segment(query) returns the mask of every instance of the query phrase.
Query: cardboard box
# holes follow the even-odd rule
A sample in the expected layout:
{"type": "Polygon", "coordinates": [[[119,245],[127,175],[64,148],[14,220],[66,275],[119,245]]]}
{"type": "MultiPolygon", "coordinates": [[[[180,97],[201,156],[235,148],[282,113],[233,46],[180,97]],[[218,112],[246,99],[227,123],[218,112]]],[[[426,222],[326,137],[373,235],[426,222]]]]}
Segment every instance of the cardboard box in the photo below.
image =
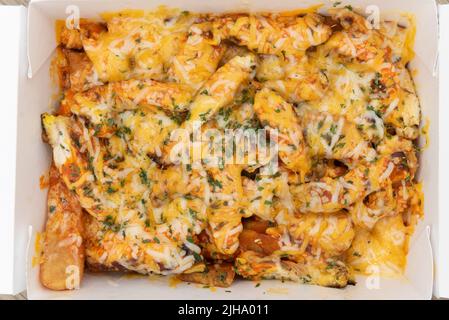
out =
{"type": "Polygon", "coordinates": [[[348,287],[342,290],[275,281],[265,281],[257,288],[252,281],[237,281],[228,292],[219,288],[213,291],[192,285],[178,284],[175,288],[169,285],[168,277],[127,277],[111,274],[85,276],[80,290],[69,292],[55,292],[47,290],[40,285],[38,278],[38,267],[32,265],[36,232],[42,231],[46,216],[46,191],[39,188],[39,178],[48,168],[50,161],[50,148],[41,141],[40,114],[50,109],[55,88],[49,76],[50,59],[56,45],[55,41],[54,20],[65,19],[71,12],[68,6],[77,6],[81,17],[97,19],[100,12],[130,8],[151,9],[163,4],[196,12],[253,11],[277,11],[295,9],[319,3],[325,4],[323,8],[332,7],[333,1],[261,0],[188,0],[154,0],[150,2],[142,0],[93,0],[89,1],[77,0],[63,1],[49,0],[31,1],[28,9],[0,7],[1,39],[11,44],[6,51],[6,59],[2,59],[1,87],[5,90],[6,100],[0,120],[0,137],[2,149],[0,172],[0,254],[4,260],[0,267],[0,293],[17,293],[25,289],[25,279],[29,299],[186,299],[297,299],[430,299],[432,295],[449,297],[449,275],[439,271],[449,268],[448,235],[446,229],[449,225],[449,219],[445,214],[449,206],[445,204],[445,178],[449,178],[449,170],[445,165],[449,160],[449,126],[442,121],[449,118],[449,111],[443,107],[449,103],[448,90],[442,86],[449,84],[449,6],[437,6],[433,0],[373,0],[343,1],[358,10],[374,5],[379,7],[382,18],[398,18],[400,13],[407,12],[415,15],[417,24],[415,50],[417,54],[410,67],[417,71],[415,80],[422,107],[423,123],[430,122],[430,145],[422,154],[419,178],[423,183],[425,198],[425,217],[418,225],[411,242],[407,269],[402,279],[380,279],[379,285],[370,285],[371,278],[357,277],[358,285],[348,287]],[[438,78],[437,57],[440,43],[440,68],[446,68],[438,78]],[[441,22],[439,40],[438,11],[441,22]]]}

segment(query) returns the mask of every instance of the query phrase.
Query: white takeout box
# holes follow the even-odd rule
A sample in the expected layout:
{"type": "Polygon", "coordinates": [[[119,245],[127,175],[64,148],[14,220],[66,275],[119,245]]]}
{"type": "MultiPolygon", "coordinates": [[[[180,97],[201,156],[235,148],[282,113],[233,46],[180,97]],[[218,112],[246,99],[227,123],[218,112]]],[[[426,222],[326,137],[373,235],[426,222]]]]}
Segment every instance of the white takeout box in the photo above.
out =
{"type": "Polygon", "coordinates": [[[397,19],[399,13],[407,12],[415,15],[417,24],[415,51],[416,56],[410,67],[416,71],[415,81],[422,107],[423,123],[430,122],[430,145],[422,154],[419,178],[423,183],[425,198],[425,217],[419,224],[412,239],[406,272],[402,279],[377,279],[370,277],[357,277],[358,284],[344,289],[333,289],[276,281],[264,281],[258,288],[252,281],[238,281],[229,289],[206,289],[196,285],[179,284],[175,287],[169,285],[169,279],[160,277],[127,277],[113,274],[85,275],[80,290],[68,292],[53,292],[42,287],[38,279],[38,267],[32,265],[36,232],[42,231],[46,217],[46,190],[40,190],[39,178],[48,168],[51,159],[50,148],[41,141],[40,113],[50,110],[55,91],[49,72],[50,60],[55,47],[55,19],[64,19],[78,9],[81,17],[97,19],[100,12],[130,8],[151,9],[161,5],[199,12],[252,11],[281,11],[307,7],[320,3],[332,8],[333,0],[291,0],[151,0],[71,0],[67,1],[45,0],[32,0],[28,8],[18,7],[0,7],[0,34],[3,46],[0,73],[2,93],[2,111],[0,117],[0,257],[0,293],[17,294],[26,288],[29,299],[410,299],[428,299],[432,297],[449,297],[449,233],[444,229],[449,227],[449,206],[445,201],[446,183],[449,178],[449,126],[446,122],[449,118],[449,6],[439,6],[432,0],[373,0],[343,1],[343,5],[351,5],[362,12],[369,6],[378,5],[382,18],[397,19]],[[437,60],[439,43],[439,76],[437,60]],[[438,12],[441,20],[438,28],[438,12]]]}

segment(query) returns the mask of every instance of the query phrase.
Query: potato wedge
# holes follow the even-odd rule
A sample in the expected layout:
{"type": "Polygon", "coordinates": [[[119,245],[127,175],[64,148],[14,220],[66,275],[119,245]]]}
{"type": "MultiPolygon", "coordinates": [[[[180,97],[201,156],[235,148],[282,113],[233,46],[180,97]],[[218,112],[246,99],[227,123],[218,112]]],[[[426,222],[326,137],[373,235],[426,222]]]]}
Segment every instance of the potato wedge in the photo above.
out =
{"type": "Polygon", "coordinates": [[[269,255],[280,249],[277,239],[274,238],[266,234],[256,232],[252,230],[244,229],[239,237],[240,245],[239,249],[243,252],[248,251],[253,251],[265,255],[269,255]]]}
{"type": "Polygon", "coordinates": [[[65,25],[65,21],[58,21],[58,26],[59,30],[57,33],[57,40],[59,44],[66,48],[71,49],[82,50],[83,48],[82,38],[84,37],[97,39],[100,34],[106,31],[106,26],[101,23],[89,21],[82,19],[80,22],[79,29],[75,28],[69,28],[65,25]]]}
{"type": "Polygon", "coordinates": [[[40,282],[46,287],[53,290],[67,290],[79,288],[83,274],[85,257],[82,236],[83,229],[82,222],[83,211],[75,196],[66,186],[60,177],[56,168],[53,164],[50,170],[50,182],[48,194],[48,219],[46,225],[43,241],[43,250],[40,263],[40,282]]]}
{"type": "Polygon", "coordinates": [[[223,287],[227,287],[231,286],[235,276],[235,272],[232,264],[215,264],[208,266],[205,272],[197,273],[181,274],[178,276],[180,280],[187,282],[199,283],[210,286],[223,287]]]}

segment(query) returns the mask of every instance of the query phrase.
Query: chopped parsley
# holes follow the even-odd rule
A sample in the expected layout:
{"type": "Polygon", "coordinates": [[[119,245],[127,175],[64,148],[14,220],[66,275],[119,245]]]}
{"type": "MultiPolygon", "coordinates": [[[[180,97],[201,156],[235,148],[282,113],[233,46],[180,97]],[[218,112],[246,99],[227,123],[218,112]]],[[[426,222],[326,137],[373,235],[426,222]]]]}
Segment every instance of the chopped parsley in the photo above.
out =
{"type": "Polygon", "coordinates": [[[147,172],[143,169],[141,167],[139,174],[140,180],[141,178],[141,183],[148,186],[150,185],[150,181],[147,175],[147,172]]]}
{"type": "Polygon", "coordinates": [[[208,183],[212,186],[214,193],[216,188],[222,189],[221,188],[223,187],[221,182],[219,180],[215,180],[212,176],[208,175],[208,183]]]}
{"type": "Polygon", "coordinates": [[[206,122],[208,119],[207,120],[209,113],[212,111],[210,110],[206,111],[208,112],[203,113],[202,112],[199,116],[202,122],[206,122]]]}
{"type": "Polygon", "coordinates": [[[193,255],[196,262],[201,262],[203,260],[201,256],[202,255],[197,254],[199,253],[193,252],[193,255]]]}
{"type": "Polygon", "coordinates": [[[121,138],[124,138],[131,133],[131,129],[129,127],[123,126],[121,127],[120,127],[116,130],[115,135],[121,138]]]}

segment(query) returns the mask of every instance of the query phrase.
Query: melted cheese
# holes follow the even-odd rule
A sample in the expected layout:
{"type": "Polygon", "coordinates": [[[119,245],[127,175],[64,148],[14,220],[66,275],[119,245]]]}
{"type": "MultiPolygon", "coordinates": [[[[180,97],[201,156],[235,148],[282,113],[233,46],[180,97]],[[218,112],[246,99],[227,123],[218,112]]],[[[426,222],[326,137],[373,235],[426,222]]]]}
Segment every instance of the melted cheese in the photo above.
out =
{"type": "MultiPolygon", "coordinates": [[[[412,140],[419,135],[420,107],[411,76],[406,66],[413,56],[414,21],[404,28],[396,22],[382,22],[380,30],[368,28],[364,18],[349,10],[336,9],[329,12],[340,28],[331,28],[325,18],[314,9],[277,14],[199,15],[161,7],[155,11],[127,10],[102,14],[105,24],[83,21],[80,31],[61,30],[57,35],[65,53],[59,52],[57,68],[69,68],[69,80],[57,116],[45,114],[42,119],[44,130],[53,151],[53,158],[64,182],[74,193],[82,208],[88,212],[86,251],[88,265],[114,270],[125,269],[141,273],[174,274],[205,270],[206,252],[215,258],[233,260],[238,274],[249,279],[271,278],[342,287],[351,281],[350,268],[367,273],[372,265],[389,275],[400,273],[405,266],[408,240],[418,217],[422,216],[422,192],[413,179],[418,165],[412,140]],[[240,236],[249,217],[268,224],[261,235],[276,245],[272,252],[242,251],[240,236]],[[280,152],[264,157],[269,144],[248,150],[243,129],[255,130],[263,127],[270,133],[269,140],[280,152]],[[241,159],[243,163],[214,162],[217,150],[221,152],[224,132],[237,129],[244,136],[232,146],[239,155],[226,156],[227,160],[241,159]],[[187,129],[186,141],[178,145],[169,139],[176,129],[187,129]],[[194,129],[208,130],[219,137],[213,142],[207,134],[192,144],[194,129]],[[278,156],[280,160],[278,172],[269,172],[278,156]],[[188,164],[178,161],[187,155],[188,164]]],[[[80,243],[80,237],[68,237],[61,245],[80,243]]]]}

